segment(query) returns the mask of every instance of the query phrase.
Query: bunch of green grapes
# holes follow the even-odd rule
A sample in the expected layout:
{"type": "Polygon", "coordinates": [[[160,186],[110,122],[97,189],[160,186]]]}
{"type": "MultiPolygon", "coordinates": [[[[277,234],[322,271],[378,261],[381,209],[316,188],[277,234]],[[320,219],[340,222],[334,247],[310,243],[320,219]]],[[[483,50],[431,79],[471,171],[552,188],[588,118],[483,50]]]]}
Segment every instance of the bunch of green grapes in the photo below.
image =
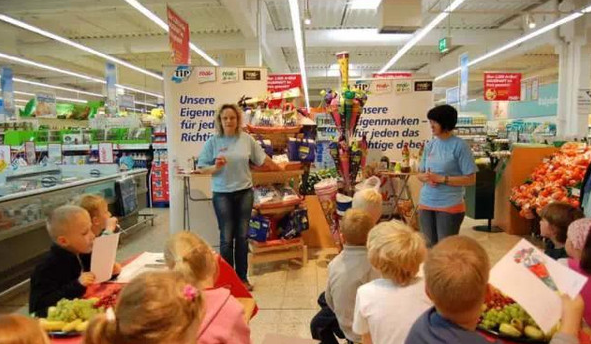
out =
{"type": "Polygon", "coordinates": [[[97,299],[77,299],[71,300],[63,299],[58,302],[56,306],[48,308],[48,315],[47,319],[51,321],[58,321],[71,322],[77,319],[80,319],[84,321],[89,320],[97,314],[103,311],[101,308],[94,308],[97,299]]]}
{"type": "Polygon", "coordinates": [[[516,320],[517,320],[524,325],[530,325],[535,326],[535,322],[527,313],[522,307],[515,303],[504,306],[501,310],[493,308],[487,311],[483,314],[480,324],[483,328],[488,329],[492,329],[504,323],[506,324],[510,324],[516,320]]]}

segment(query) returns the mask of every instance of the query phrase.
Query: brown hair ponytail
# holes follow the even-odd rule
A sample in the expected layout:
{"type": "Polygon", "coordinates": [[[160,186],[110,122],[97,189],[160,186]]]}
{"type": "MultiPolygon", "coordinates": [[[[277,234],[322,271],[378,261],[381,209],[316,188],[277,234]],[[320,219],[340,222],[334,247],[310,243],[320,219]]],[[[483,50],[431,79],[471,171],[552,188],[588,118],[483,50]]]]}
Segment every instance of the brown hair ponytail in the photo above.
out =
{"type": "Polygon", "coordinates": [[[167,242],[164,254],[166,262],[169,268],[180,273],[195,285],[199,285],[202,282],[213,276],[217,273],[217,263],[212,248],[200,237],[193,233],[183,231],[172,236],[167,242]]]}
{"type": "Polygon", "coordinates": [[[114,336],[116,331],[116,325],[114,322],[110,322],[104,314],[101,314],[94,317],[89,324],[85,334],[84,340],[84,344],[115,344],[115,340],[114,336]]]}

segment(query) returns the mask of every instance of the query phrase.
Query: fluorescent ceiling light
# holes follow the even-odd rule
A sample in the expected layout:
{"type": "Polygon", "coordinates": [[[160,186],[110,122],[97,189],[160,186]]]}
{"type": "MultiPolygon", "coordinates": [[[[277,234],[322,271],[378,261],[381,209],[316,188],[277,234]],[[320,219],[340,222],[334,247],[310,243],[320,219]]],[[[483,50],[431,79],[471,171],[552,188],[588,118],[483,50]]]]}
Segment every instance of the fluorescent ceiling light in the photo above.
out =
{"type": "Polygon", "coordinates": [[[74,72],[62,69],[39,63],[18,57],[1,53],[0,54],[0,58],[8,60],[27,65],[33,66],[39,68],[53,71],[71,76],[76,77],[87,80],[96,82],[105,83],[105,81],[101,79],[74,72]]]}
{"type": "Polygon", "coordinates": [[[164,80],[162,76],[158,74],[139,67],[132,64],[109,55],[105,54],[83,45],[60,36],[23,22],[0,13],[0,20],[41,35],[68,45],[75,48],[105,59],[115,63],[126,67],[149,76],[160,80],[164,80]]]}
{"type": "Polygon", "coordinates": [[[294,36],[299,66],[302,79],[302,83],[304,90],[305,99],[306,107],[308,110],[310,109],[306,70],[303,41],[303,34],[301,26],[299,7],[298,0],[289,0],[289,4],[291,17],[294,36]]]}
{"type": "MultiPolygon", "coordinates": [[[[129,5],[133,7],[140,12],[149,19],[160,27],[167,32],[169,31],[169,27],[167,23],[166,23],[156,15],[149,10],[136,0],[125,0],[129,5]]],[[[193,43],[189,42],[189,46],[191,50],[198,54],[214,66],[219,66],[219,63],[212,58],[202,50],[193,43]]]]}
{"type": "MultiPolygon", "coordinates": [[[[74,72],[39,63],[33,61],[10,55],[0,53],[0,59],[2,58],[19,63],[27,65],[30,65],[35,67],[52,71],[75,77],[78,77],[87,80],[103,84],[107,84],[105,80],[74,72]]],[[[116,84],[116,87],[127,90],[148,95],[153,96],[159,98],[165,98],[160,94],[154,93],[137,89],[132,87],[118,84],[116,84]]]]}
{"type": "Polygon", "coordinates": [[[371,9],[376,10],[379,6],[382,0],[352,0],[347,3],[350,7],[350,9],[371,9]]]}
{"type": "Polygon", "coordinates": [[[52,85],[34,81],[27,80],[19,78],[13,78],[14,83],[15,82],[22,83],[36,86],[49,88],[81,94],[98,97],[104,97],[104,95],[96,93],[70,88],[60,86],[52,85]]]}
{"type": "Polygon", "coordinates": [[[155,104],[144,102],[139,101],[135,101],[135,104],[143,105],[153,107],[157,107],[157,105],[155,104]]]}
{"type": "MultiPolygon", "coordinates": [[[[86,103],[89,101],[82,99],[72,98],[60,97],[56,97],[56,100],[60,100],[72,102],[81,103],[86,103]]],[[[35,97],[36,95],[33,93],[26,92],[20,91],[14,91],[14,94],[17,94],[22,95],[35,97]]]]}
{"type": "Polygon", "coordinates": [[[452,12],[466,0],[454,0],[444,11],[436,16],[428,25],[416,32],[410,40],[401,48],[398,51],[386,65],[381,69],[379,73],[384,73],[390,68],[407,52],[417,43],[422,39],[434,28],[442,21],[452,12]]]}
{"type": "MultiPolygon", "coordinates": [[[[541,35],[560,26],[576,19],[591,11],[591,6],[590,6],[582,10],[571,14],[543,27],[528,34],[520,37],[502,46],[476,58],[468,63],[468,66],[473,66],[487,59],[513,48],[531,39],[541,35]]],[[[434,81],[438,81],[456,73],[461,70],[457,67],[434,78],[434,81]]]]}

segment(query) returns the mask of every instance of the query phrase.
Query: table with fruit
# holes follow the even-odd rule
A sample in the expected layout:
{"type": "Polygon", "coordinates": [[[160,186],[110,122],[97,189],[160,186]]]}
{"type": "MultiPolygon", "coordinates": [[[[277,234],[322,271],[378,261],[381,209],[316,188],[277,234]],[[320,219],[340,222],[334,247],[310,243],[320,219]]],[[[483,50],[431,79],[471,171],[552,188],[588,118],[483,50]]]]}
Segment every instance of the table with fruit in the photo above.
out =
{"type": "MultiPolygon", "coordinates": [[[[50,335],[52,344],[78,344],[82,342],[82,334],[86,329],[91,318],[96,315],[104,312],[109,308],[115,306],[120,292],[125,284],[108,282],[89,286],[83,298],[72,300],[61,299],[55,306],[49,308],[47,318],[40,319],[40,324],[50,335]]],[[[258,309],[251,294],[243,284],[231,266],[218,255],[217,257],[219,270],[219,274],[214,286],[216,289],[221,287],[229,289],[231,293],[245,308],[245,314],[250,318],[257,314],[258,309]]],[[[122,265],[127,265],[140,255],[136,255],[122,265]]]]}
{"type": "MultiPolygon", "coordinates": [[[[478,326],[479,331],[486,337],[491,338],[500,338],[505,344],[518,343],[548,343],[559,327],[559,325],[555,326],[550,333],[544,333],[524,309],[512,299],[504,294],[494,287],[489,285],[489,289],[478,326]]],[[[581,344],[591,344],[591,330],[586,326],[579,334],[579,340],[581,344]]]]}

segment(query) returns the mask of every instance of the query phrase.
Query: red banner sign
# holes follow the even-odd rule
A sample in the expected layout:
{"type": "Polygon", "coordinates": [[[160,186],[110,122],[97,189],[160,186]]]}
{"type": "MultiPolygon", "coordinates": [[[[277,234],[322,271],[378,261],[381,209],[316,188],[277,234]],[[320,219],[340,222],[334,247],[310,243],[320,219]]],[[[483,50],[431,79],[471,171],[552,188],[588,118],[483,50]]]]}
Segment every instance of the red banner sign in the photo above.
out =
{"type": "Polygon", "coordinates": [[[372,74],[372,78],[410,78],[412,77],[412,73],[406,72],[388,72],[384,73],[374,73],[372,74]]]}
{"type": "Polygon", "coordinates": [[[190,64],[190,52],[189,48],[190,32],[188,23],[185,21],[175,12],[171,8],[167,6],[167,14],[169,29],[169,42],[172,52],[172,59],[175,64],[190,64]]]}
{"type": "Polygon", "coordinates": [[[522,73],[484,73],[484,101],[521,101],[521,81],[522,73]]]}
{"type": "Polygon", "coordinates": [[[281,92],[293,88],[301,88],[302,84],[301,74],[269,74],[268,76],[267,85],[268,91],[272,93],[277,92],[281,92]]]}

